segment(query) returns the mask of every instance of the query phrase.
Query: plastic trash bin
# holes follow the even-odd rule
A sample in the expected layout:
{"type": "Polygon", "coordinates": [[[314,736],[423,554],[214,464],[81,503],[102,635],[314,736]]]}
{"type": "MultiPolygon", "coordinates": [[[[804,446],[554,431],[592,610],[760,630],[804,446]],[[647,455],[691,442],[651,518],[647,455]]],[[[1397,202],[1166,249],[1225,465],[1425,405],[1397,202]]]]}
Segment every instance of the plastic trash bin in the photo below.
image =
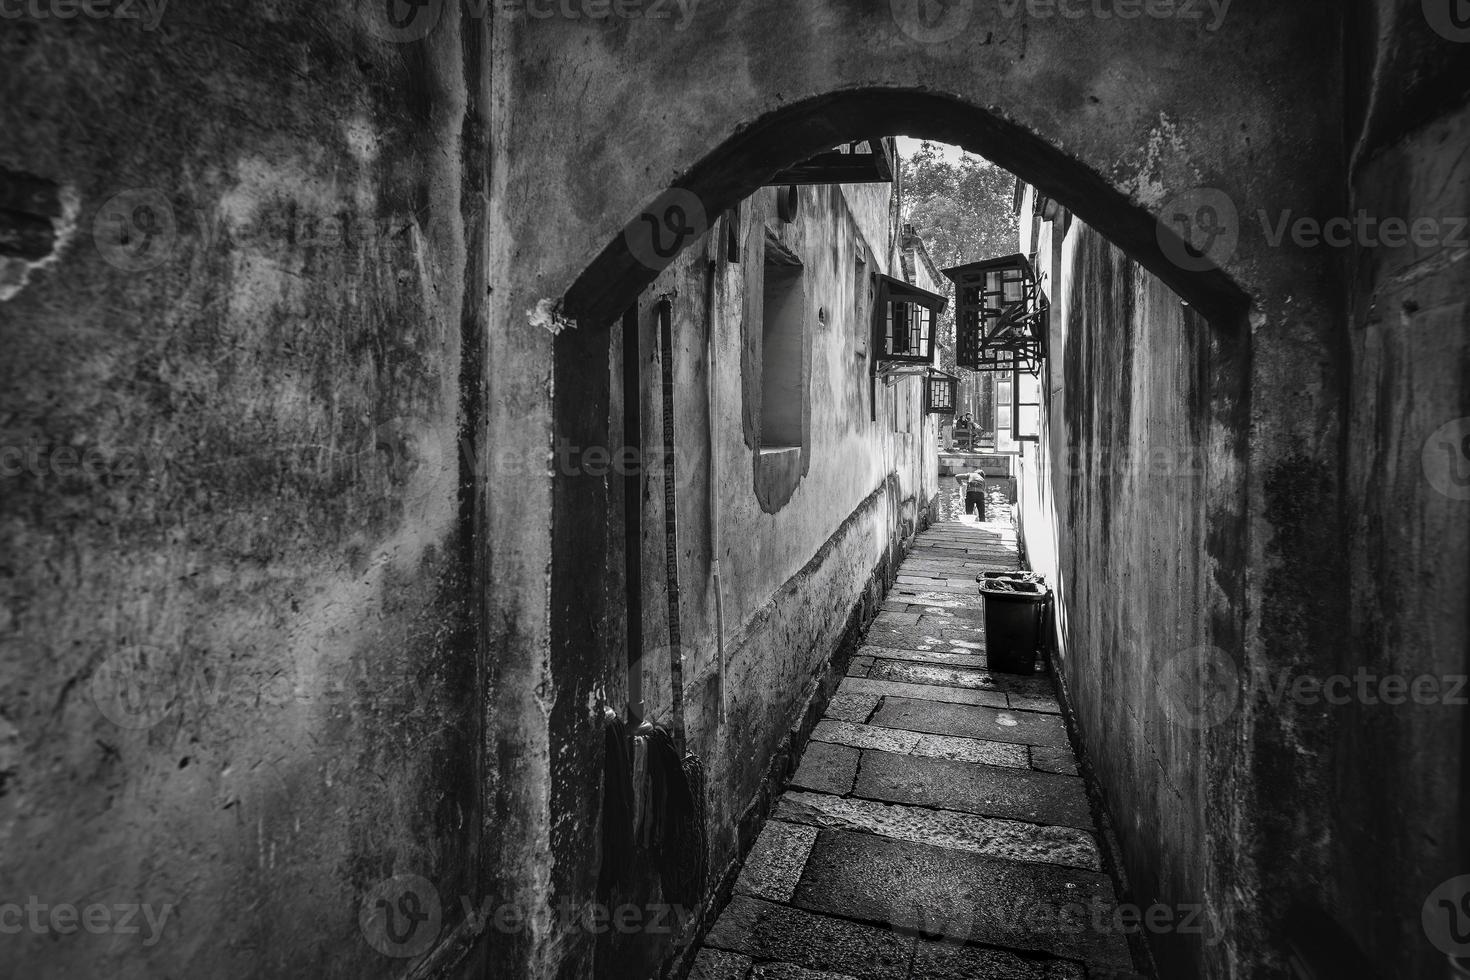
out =
{"type": "Polygon", "coordinates": [[[1052,598],[1050,590],[1043,582],[1018,579],[993,578],[981,581],[980,591],[984,599],[984,608],[987,661],[992,672],[1029,675],[1035,672],[1035,665],[1040,653],[1052,598]]]}

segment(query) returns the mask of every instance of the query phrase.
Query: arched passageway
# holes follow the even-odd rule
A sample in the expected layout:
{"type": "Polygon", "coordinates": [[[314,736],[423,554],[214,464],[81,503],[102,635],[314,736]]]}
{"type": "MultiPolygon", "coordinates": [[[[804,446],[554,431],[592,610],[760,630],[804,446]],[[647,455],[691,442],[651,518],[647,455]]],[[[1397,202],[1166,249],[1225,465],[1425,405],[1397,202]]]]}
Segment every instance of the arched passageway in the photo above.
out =
{"type": "MultiPolygon", "coordinates": [[[[1053,144],[983,107],[928,92],[896,89],[863,89],[830,93],[790,105],[742,127],[667,188],[660,188],[632,221],[576,279],[561,303],[563,314],[592,323],[609,322],[623,311],[658,270],[628,248],[651,218],[663,228],[669,222],[661,207],[686,203],[688,193],[701,204],[699,213],[682,217],[692,226],[708,227],[711,219],[756,190],[778,171],[845,142],[871,136],[907,135],[953,144],[992,160],[1034,185],[1085,220],[1226,330],[1240,330],[1251,299],[1204,251],[1196,263],[1182,264],[1170,255],[1186,254],[1165,212],[1165,201],[1131,201],[1120,189],[1053,144]]],[[[694,243],[691,235],[680,246],[694,243]]]]}
{"type": "MultiPolygon", "coordinates": [[[[1167,440],[1210,460],[1170,510],[1172,543],[1201,554],[1170,597],[1139,598],[1134,614],[1177,619],[1203,643],[1230,644],[1247,629],[1242,609],[1222,609],[1202,633],[1196,623],[1210,601],[1203,568],[1237,566],[1234,536],[1210,532],[1211,522],[1245,510],[1245,412],[1249,356],[1247,313],[1252,299],[1209,259],[1181,264],[1167,224],[1064,152],[981,107],[922,92],[882,89],[833,93],[785,107],[738,130],[669,186],[647,192],[649,201],[576,279],[557,309],[572,323],[555,338],[556,439],[570,446],[630,445],[616,417],[629,392],[616,390],[630,330],[641,330],[644,362],[666,356],[649,327],[657,304],[673,296],[675,332],[689,331],[696,339],[674,353],[698,364],[719,331],[705,301],[724,290],[725,252],[759,253],[761,229],[779,222],[751,206],[773,174],[836,144],[895,133],[955,142],[1002,164],[1097,228],[1092,237],[1124,257],[1116,288],[1131,291],[1135,279],[1197,311],[1155,313],[1142,325],[1129,322],[1126,310],[1102,308],[1091,317],[1123,316],[1113,327],[1119,349],[1152,344],[1157,361],[1120,365],[1123,372],[1156,370],[1173,396],[1147,408],[1176,418],[1167,440]],[[649,226],[702,257],[684,264],[676,252],[649,253],[649,226]]],[[[627,622],[622,603],[623,557],[639,533],[620,546],[628,497],[639,488],[568,471],[556,478],[553,535],[553,673],[572,707],[605,687],[617,693],[627,622]]],[[[1119,802],[1148,812],[1127,834],[1145,872],[1161,863],[1186,867],[1175,886],[1186,894],[1232,859],[1228,843],[1210,841],[1204,800],[1236,776],[1227,764],[1210,773],[1196,768],[1191,749],[1177,747],[1169,792],[1202,802],[1183,813],[1126,794],[1119,802]],[[1150,829],[1172,816],[1180,829],[1159,847],[1150,829]]],[[[751,785],[735,755],[764,759],[772,752],[768,740],[712,720],[707,713],[689,743],[707,759],[710,799],[721,798],[711,857],[718,868],[750,840],[729,837],[736,817],[761,819],[766,805],[746,813],[751,785]]],[[[580,756],[581,772],[596,772],[603,751],[595,720],[571,710],[552,740],[556,757],[580,756]]],[[[803,707],[805,674],[775,671],[761,680],[784,690],[761,709],[782,718],[803,707]]],[[[1157,747],[1125,727],[1098,741],[1103,752],[1137,741],[1108,773],[1115,776],[1157,747]]],[[[1165,725],[1168,707],[1137,685],[1100,689],[1102,699],[1145,698],[1133,710],[1165,725]]],[[[718,453],[718,421],[694,419],[695,459],[718,453]]],[[[701,541],[687,559],[696,592],[715,571],[701,541]]],[[[901,531],[886,553],[891,564],[879,572],[880,599],[908,542],[901,531]]],[[[809,516],[815,553],[840,520],[809,516]]],[[[583,888],[592,885],[590,837],[582,837],[571,853],[582,853],[583,888]]],[[[698,368],[679,374],[680,385],[717,386],[720,382],[698,368]]],[[[691,649],[686,675],[708,674],[710,652],[691,649]]],[[[1104,405],[1101,415],[1120,414],[1110,427],[1127,432],[1131,408],[1104,405]]],[[[1075,440],[1107,441],[1101,433],[1074,432],[1058,438],[1059,451],[1075,440]]],[[[1107,729],[1121,722],[1116,714],[1097,710],[1087,721],[1107,729]]],[[[567,781],[567,806],[584,807],[576,779],[567,781]]],[[[733,482],[747,479],[737,454],[726,471],[733,482]]],[[[688,488],[699,501],[717,491],[697,482],[688,488]]],[[[870,531],[885,541],[895,534],[891,520],[870,531]]],[[[828,506],[840,514],[857,502],[838,496],[828,506]]],[[[803,640],[817,650],[826,642],[819,630],[803,640]]],[[[651,423],[643,439],[655,438],[663,423],[651,423]]],[[[740,565],[725,549],[726,574],[740,565]]],[[[929,489],[918,496],[926,520],[929,489]]],[[[1237,572],[1229,574],[1231,589],[1242,588],[1237,572]]],[[[833,464],[803,459],[803,469],[833,464]]],[[[1175,951],[1173,964],[1196,954],[1175,951]]],[[[763,554],[757,538],[742,544],[763,554]]],[[[642,486],[645,503],[658,487],[642,486]]],[[[1062,248],[1062,229],[1049,247],[1062,248]]]]}

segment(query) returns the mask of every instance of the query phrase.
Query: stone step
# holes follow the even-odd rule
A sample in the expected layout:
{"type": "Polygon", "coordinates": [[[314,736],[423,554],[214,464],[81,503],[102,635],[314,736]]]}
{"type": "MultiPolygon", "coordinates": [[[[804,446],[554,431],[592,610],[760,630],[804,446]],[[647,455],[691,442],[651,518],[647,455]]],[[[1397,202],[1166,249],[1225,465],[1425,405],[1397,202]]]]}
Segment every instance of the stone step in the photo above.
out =
{"type": "MultiPolygon", "coordinates": [[[[780,798],[773,823],[785,828],[794,823],[807,824],[812,836],[796,841],[803,867],[816,837],[815,828],[837,828],[1019,861],[1053,864],[1093,871],[1102,870],[1102,858],[1094,837],[1084,830],[992,818],[964,812],[909,806],[859,798],[844,798],[823,794],[792,792],[780,798]]],[[[756,873],[764,878],[778,877],[778,884],[770,890],[788,902],[800,875],[800,866],[793,875],[789,872],[776,876],[768,868],[756,873]]],[[[781,843],[778,851],[789,866],[792,845],[781,843]]],[[[784,843],[790,836],[784,828],[777,835],[784,843]]],[[[765,852],[759,857],[764,866],[768,859],[765,852]]]]}
{"type": "Polygon", "coordinates": [[[1031,770],[928,758],[875,750],[863,750],[858,766],[852,794],[863,798],[977,814],[1044,825],[1070,827],[1085,831],[1092,829],[1091,812],[1081,778],[1031,770]]]}
{"type": "Polygon", "coordinates": [[[817,837],[792,903],[808,912],[912,930],[966,942],[982,943],[1070,958],[1103,967],[1132,967],[1125,937],[1110,928],[1116,900],[1111,881],[1103,874],[1043,864],[1027,863],[840,830],[822,830],[817,837]]]}
{"type": "Polygon", "coordinates": [[[924,732],[1041,746],[1061,750],[1069,750],[1070,746],[1064,726],[1058,715],[977,705],[960,705],[935,701],[887,697],[872,718],[871,724],[924,732]]]}

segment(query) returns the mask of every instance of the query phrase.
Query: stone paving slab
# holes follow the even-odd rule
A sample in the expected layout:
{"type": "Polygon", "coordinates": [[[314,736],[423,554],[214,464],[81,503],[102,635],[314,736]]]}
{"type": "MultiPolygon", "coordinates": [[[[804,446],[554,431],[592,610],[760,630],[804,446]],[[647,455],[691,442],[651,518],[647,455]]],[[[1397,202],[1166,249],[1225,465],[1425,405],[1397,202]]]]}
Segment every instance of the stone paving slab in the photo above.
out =
{"type": "Polygon", "coordinates": [[[850,659],[847,672],[847,676],[852,677],[861,677],[866,676],[873,664],[873,658],[860,656],[855,656],[850,659]]]}
{"type": "Polygon", "coordinates": [[[777,805],[776,819],[826,828],[838,828],[1022,861],[1040,862],[1101,871],[1101,855],[1091,834],[1083,830],[986,817],[970,813],[893,804],[873,800],[797,792],[785,794],[777,805]]]}
{"type": "Polygon", "coordinates": [[[811,737],[815,740],[854,747],[980,764],[1031,769],[1027,746],[950,736],[933,735],[846,722],[825,717],[816,727],[811,737]]]}
{"type": "Polygon", "coordinates": [[[851,791],[859,759],[859,750],[853,747],[814,741],[808,743],[797,771],[790,781],[791,787],[841,795],[845,795],[851,791]]]}
{"type": "Polygon", "coordinates": [[[954,634],[946,636],[941,634],[949,631],[945,630],[931,630],[917,636],[885,631],[873,631],[864,638],[864,645],[888,650],[898,650],[913,653],[936,652],[973,656],[985,653],[984,636],[954,634]]]}
{"type": "Polygon", "coordinates": [[[972,620],[949,620],[938,617],[926,617],[929,621],[920,620],[919,625],[926,628],[935,627],[939,630],[939,639],[950,641],[950,645],[966,649],[985,649],[985,626],[972,620]]]}
{"type": "Polygon", "coordinates": [[[946,667],[903,660],[883,659],[874,661],[866,676],[871,678],[902,683],[983,690],[997,690],[989,672],[970,668],[946,667]]]}
{"type": "Polygon", "coordinates": [[[1006,951],[987,949],[951,942],[919,941],[909,980],[1086,980],[1086,972],[1080,964],[1064,960],[1050,959],[1027,959],[1006,951]]]}
{"type": "Polygon", "coordinates": [[[936,651],[960,654],[972,654],[983,651],[983,634],[964,633],[945,636],[951,627],[947,626],[942,629],[875,629],[868,632],[863,641],[865,645],[916,652],[936,651]]]}
{"type": "Polygon", "coordinates": [[[922,733],[839,721],[825,718],[814,728],[811,738],[816,741],[852,746],[861,749],[874,749],[907,755],[922,737],[922,733]]]}
{"type": "Polygon", "coordinates": [[[876,709],[881,699],[879,694],[856,693],[840,690],[829,700],[824,717],[856,723],[865,723],[876,709]]]}
{"type": "Polygon", "coordinates": [[[1007,695],[1001,690],[958,689],[888,681],[869,678],[849,678],[842,680],[839,692],[931,700],[947,703],[978,705],[1005,708],[1009,706],[1007,695]]]}
{"type": "Polygon", "coordinates": [[[888,930],[804,911],[795,907],[737,895],[732,899],[706,937],[705,946],[751,956],[756,959],[780,961],[815,970],[825,970],[861,980],[905,980],[915,938],[888,930]]]}
{"type": "Polygon", "coordinates": [[[922,560],[952,562],[963,571],[1016,570],[1020,565],[1015,555],[1004,550],[981,545],[926,545],[915,548],[914,555],[922,560]],[[970,565],[980,565],[978,570],[970,569],[970,565]]]}
{"type": "Polygon", "coordinates": [[[914,755],[978,764],[1025,768],[1024,755],[1028,746],[955,736],[924,734],[909,752],[914,755]]]}
{"type": "Polygon", "coordinates": [[[984,617],[983,610],[965,602],[954,601],[948,604],[940,604],[900,603],[906,611],[917,612],[935,622],[943,622],[946,626],[965,625],[979,628],[983,623],[984,617]]]}
{"type": "Polygon", "coordinates": [[[1035,675],[1024,675],[997,673],[992,676],[998,686],[1010,694],[1036,698],[1043,698],[1055,701],[1057,696],[1054,684],[1048,676],[1039,674],[1035,675]]]}
{"type": "Polygon", "coordinates": [[[890,593],[895,600],[901,600],[914,605],[942,605],[946,600],[955,602],[959,607],[980,610],[973,600],[973,590],[967,591],[935,580],[923,583],[896,583],[890,593]]]}
{"type": "Polygon", "coordinates": [[[937,588],[941,586],[945,589],[955,589],[967,594],[976,591],[977,585],[972,579],[953,575],[935,572],[930,574],[920,573],[900,574],[895,580],[901,584],[910,584],[927,587],[933,586],[937,588]]]}
{"type": "Polygon", "coordinates": [[[905,571],[924,572],[941,572],[950,577],[965,573],[972,579],[982,571],[983,562],[957,560],[945,558],[930,558],[912,557],[904,561],[902,567],[905,571]]]}
{"type": "Polygon", "coordinates": [[[975,583],[965,583],[953,584],[941,579],[904,577],[900,577],[893,589],[893,594],[903,596],[924,593],[945,594],[967,596],[974,594],[977,590],[975,583]]]}
{"type": "Polygon", "coordinates": [[[958,650],[967,651],[969,655],[978,656],[986,654],[986,644],[984,640],[983,631],[966,629],[954,629],[946,628],[941,630],[941,637],[945,640],[952,651],[958,650]]]}
{"type": "Polygon", "coordinates": [[[862,646],[859,655],[894,660],[909,660],[923,663],[944,665],[958,667],[984,667],[987,659],[980,653],[956,653],[934,650],[904,650],[900,648],[867,646],[862,646]]]}
{"type": "Polygon", "coordinates": [[[879,627],[892,626],[917,625],[920,618],[920,614],[903,612],[885,612],[879,614],[874,621],[874,625],[879,627]]]}
{"type": "Polygon", "coordinates": [[[1051,865],[1019,862],[842,830],[822,830],[819,834],[794,898],[796,907],[824,914],[891,925],[965,941],[1033,951],[1104,966],[1132,968],[1126,938],[1109,927],[1116,900],[1111,881],[1103,874],[1051,865]]]}
{"type": "Polygon", "coordinates": [[[1055,715],[980,706],[958,705],[937,701],[887,697],[871,720],[872,724],[924,732],[1043,746],[1059,749],[1069,749],[1070,745],[1061,718],[1055,715]]]}
{"type": "Polygon", "coordinates": [[[910,595],[895,595],[892,601],[907,603],[909,612],[917,611],[950,616],[963,615],[976,619],[983,619],[983,600],[977,602],[973,589],[970,593],[944,593],[945,598],[937,594],[932,602],[916,600],[910,595]]]}
{"type": "Polygon", "coordinates": [[[922,615],[918,626],[928,632],[952,630],[967,634],[967,638],[983,644],[985,635],[985,623],[983,613],[978,607],[962,607],[954,610],[940,610],[922,615]]]}
{"type": "Polygon", "coordinates": [[[745,980],[751,969],[753,962],[750,957],[706,946],[699,951],[693,963],[688,980],[745,980]]]}
{"type": "Polygon", "coordinates": [[[1029,746],[1031,766],[1040,771],[1075,776],[1079,774],[1079,769],[1073,753],[1070,749],[1063,750],[1038,746],[1029,746]]]}
{"type": "Polygon", "coordinates": [[[790,902],[816,836],[816,831],[809,826],[772,819],[766,824],[746,858],[735,886],[735,892],[778,902],[790,902]]]}
{"type": "Polygon", "coordinates": [[[1016,554],[1004,548],[997,548],[986,544],[921,542],[910,553],[915,557],[928,560],[951,561],[966,564],[980,564],[983,570],[1012,570],[1020,567],[1016,554]]]}
{"type": "Polygon", "coordinates": [[[1029,697],[1023,694],[1009,693],[1010,706],[1016,709],[1061,715],[1061,707],[1059,702],[1053,698],[1029,697]]]}
{"type": "Polygon", "coordinates": [[[890,802],[947,809],[1038,824],[1065,826],[1086,830],[1092,829],[1091,812],[1081,779],[1015,767],[991,766],[874,750],[863,751],[852,793],[857,796],[890,802]]]}
{"type": "Polygon", "coordinates": [[[854,980],[850,975],[810,970],[788,963],[767,963],[757,965],[751,975],[751,980],[854,980]]]}

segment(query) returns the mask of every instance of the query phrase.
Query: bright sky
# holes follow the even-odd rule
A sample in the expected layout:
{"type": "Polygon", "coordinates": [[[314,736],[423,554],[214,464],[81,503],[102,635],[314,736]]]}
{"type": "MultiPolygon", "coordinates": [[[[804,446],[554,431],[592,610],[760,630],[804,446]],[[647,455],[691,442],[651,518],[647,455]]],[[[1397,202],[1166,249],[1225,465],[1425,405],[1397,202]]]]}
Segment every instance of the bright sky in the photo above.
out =
{"type": "MultiPolygon", "coordinates": [[[[908,159],[918,152],[924,140],[905,136],[896,137],[898,152],[903,158],[908,159]]],[[[976,156],[973,154],[968,154],[959,147],[950,144],[938,143],[942,158],[951,163],[956,163],[964,156],[976,156]]]]}

